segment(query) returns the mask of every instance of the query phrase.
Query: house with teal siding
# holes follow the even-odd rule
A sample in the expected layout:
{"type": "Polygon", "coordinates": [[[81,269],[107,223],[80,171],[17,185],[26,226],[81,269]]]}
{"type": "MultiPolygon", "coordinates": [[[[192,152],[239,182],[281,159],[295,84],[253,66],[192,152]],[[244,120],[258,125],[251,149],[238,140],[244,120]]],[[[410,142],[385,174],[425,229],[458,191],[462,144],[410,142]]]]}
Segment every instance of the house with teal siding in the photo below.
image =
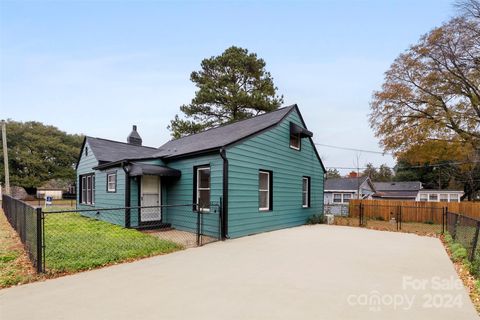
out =
{"type": "MultiPolygon", "coordinates": [[[[143,228],[151,226],[167,227],[194,232],[199,211],[204,219],[215,219],[215,215],[209,213],[215,211],[220,215],[218,230],[222,238],[234,238],[304,224],[311,215],[323,213],[324,176],[326,172],[312,139],[313,134],[307,128],[297,105],[286,107],[245,120],[211,129],[168,142],[158,148],[145,147],[135,125],[126,143],[87,136],[84,141],[77,166],[78,209],[91,209],[84,214],[129,228],[143,228]],[[119,215],[103,215],[101,210],[90,214],[99,208],[118,208],[119,215]]],[[[217,230],[204,230],[207,234],[217,230]]]]}

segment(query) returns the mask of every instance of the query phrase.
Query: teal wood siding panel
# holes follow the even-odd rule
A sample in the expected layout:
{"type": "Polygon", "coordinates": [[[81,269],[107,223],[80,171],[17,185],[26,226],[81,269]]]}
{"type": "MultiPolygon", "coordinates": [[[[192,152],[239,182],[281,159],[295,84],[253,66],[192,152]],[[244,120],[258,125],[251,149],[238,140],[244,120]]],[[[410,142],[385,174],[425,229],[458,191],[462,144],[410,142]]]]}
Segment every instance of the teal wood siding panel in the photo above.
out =
{"type": "Polygon", "coordinates": [[[289,123],[293,122],[301,127],[302,125],[299,115],[294,111],[277,126],[272,129],[227,149],[227,157],[229,161],[229,194],[228,235],[233,238],[282,228],[304,225],[309,216],[323,212],[323,180],[324,172],[320,163],[316,156],[313,145],[309,138],[302,139],[301,150],[295,150],[289,147],[290,130],[289,123]],[[259,211],[258,176],[260,169],[273,171],[273,211],[259,211]],[[302,208],[302,176],[307,176],[311,178],[310,208],[302,208]]]}
{"type": "MultiPolygon", "coordinates": [[[[210,198],[211,202],[219,203],[223,189],[223,161],[219,154],[213,154],[169,162],[167,166],[182,171],[181,179],[165,182],[163,184],[166,190],[163,200],[164,204],[173,205],[189,205],[189,206],[167,207],[163,213],[163,222],[171,223],[173,228],[186,231],[195,232],[197,223],[197,213],[192,210],[193,196],[194,189],[193,188],[194,166],[210,165],[211,173],[210,198]]],[[[203,215],[205,228],[204,233],[217,236],[219,231],[219,212],[213,213],[203,215]]]]}
{"type": "Polygon", "coordinates": [[[78,186],[77,195],[77,207],[80,209],[85,209],[83,205],[80,204],[80,195],[81,193],[79,176],[85,174],[95,172],[92,168],[98,165],[98,162],[93,153],[90,147],[87,142],[86,142],[77,166],[76,181],[76,185],[78,186]],[[88,155],[85,155],[85,149],[88,149],[88,155]]]}
{"type": "MultiPolygon", "coordinates": [[[[130,195],[131,193],[130,198],[131,207],[138,207],[139,205],[139,178],[135,177],[131,177],[130,180],[130,195]]],[[[137,227],[139,224],[139,209],[131,209],[130,216],[131,217],[130,221],[131,227],[137,227]]]]}
{"type": "MultiPolygon", "coordinates": [[[[125,173],[122,168],[114,168],[104,171],[95,170],[95,204],[92,206],[82,205],[85,209],[112,208],[125,208],[125,173]],[[117,175],[117,185],[116,192],[107,192],[107,173],[113,172],[115,171],[117,175]]],[[[118,209],[114,210],[109,210],[94,212],[86,212],[85,215],[115,224],[125,226],[125,209],[118,209]]]]}
{"type": "Polygon", "coordinates": [[[85,147],[89,148],[88,156],[85,156],[85,150],[82,150],[82,154],[77,169],[77,186],[80,186],[79,176],[84,174],[93,173],[95,174],[95,203],[91,205],[80,204],[79,199],[81,190],[79,189],[77,193],[77,208],[80,209],[92,210],[91,212],[84,212],[82,215],[109,222],[120,225],[125,226],[125,209],[101,211],[96,212],[95,209],[102,208],[121,208],[125,207],[125,174],[122,168],[113,168],[105,171],[93,170],[92,168],[98,165],[98,161],[86,142],[85,147]],[[116,192],[112,193],[107,192],[106,178],[107,172],[111,172],[114,171],[117,173],[117,187],[116,192]]]}

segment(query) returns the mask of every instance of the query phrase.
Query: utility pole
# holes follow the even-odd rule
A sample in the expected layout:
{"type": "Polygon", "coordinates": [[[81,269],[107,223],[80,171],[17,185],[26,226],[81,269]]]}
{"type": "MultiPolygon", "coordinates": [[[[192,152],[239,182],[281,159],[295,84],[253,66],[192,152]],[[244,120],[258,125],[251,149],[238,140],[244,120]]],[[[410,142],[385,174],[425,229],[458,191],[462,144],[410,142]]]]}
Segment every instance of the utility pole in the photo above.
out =
{"type": "Polygon", "coordinates": [[[356,154],[356,158],[357,176],[357,199],[360,199],[360,170],[359,166],[360,153],[358,153],[356,154]]]}
{"type": "Polygon", "coordinates": [[[6,128],[6,124],[5,120],[2,120],[2,132],[3,152],[4,163],[5,175],[5,194],[9,195],[10,193],[9,171],[8,158],[7,143],[6,128]]]}

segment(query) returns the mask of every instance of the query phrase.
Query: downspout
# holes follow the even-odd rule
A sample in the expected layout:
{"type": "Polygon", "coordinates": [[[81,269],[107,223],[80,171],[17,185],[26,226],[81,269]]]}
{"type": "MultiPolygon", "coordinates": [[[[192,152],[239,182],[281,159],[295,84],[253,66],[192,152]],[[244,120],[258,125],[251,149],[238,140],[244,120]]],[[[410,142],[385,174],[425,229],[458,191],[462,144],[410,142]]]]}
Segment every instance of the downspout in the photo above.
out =
{"type": "Polygon", "coordinates": [[[226,156],[226,151],[223,147],[220,150],[220,155],[223,160],[223,184],[222,182],[223,188],[222,204],[221,221],[222,224],[221,229],[221,239],[224,240],[228,238],[228,181],[228,160],[226,156]]]}
{"type": "Polygon", "coordinates": [[[125,226],[126,228],[130,228],[131,224],[131,212],[130,208],[131,204],[131,194],[130,177],[129,173],[130,169],[130,167],[127,162],[126,166],[126,162],[122,162],[122,169],[124,170],[125,174],[125,226]]]}

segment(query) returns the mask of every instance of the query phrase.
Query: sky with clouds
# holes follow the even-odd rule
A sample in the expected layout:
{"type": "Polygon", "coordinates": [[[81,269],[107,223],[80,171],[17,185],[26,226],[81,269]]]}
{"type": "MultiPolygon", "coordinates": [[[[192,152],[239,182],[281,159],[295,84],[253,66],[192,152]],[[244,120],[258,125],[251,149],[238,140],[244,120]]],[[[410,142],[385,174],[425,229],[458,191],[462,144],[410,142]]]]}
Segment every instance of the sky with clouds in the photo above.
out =
{"type": "MultiPolygon", "coordinates": [[[[384,73],[396,57],[423,34],[447,20],[456,13],[451,1],[438,0],[358,1],[181,1],[47,1],[2,1],[0,5],[0,117],[23,121],[35,120],[56,126],[65,131],[124,141],[133,124],[137,124],[145,145],[159,146],[171,138],[167,126],[182,104],[190,103],[196,89],[189,79],[190,72],[198,69],[203,58],[221,54],[223,50],[232,45],[247,48],[265,60],[280,94],[284,95],[285,105],[298,104],[316,143],[371,150],[382,151],[368,123],[369,103],[373,91],[380,88],[384,73]]],[[[368,163],[394,165],[393,157],[341,150],[317,146],[326,167],[353,167],[358,155],[361,167],[368,163]]]]}

